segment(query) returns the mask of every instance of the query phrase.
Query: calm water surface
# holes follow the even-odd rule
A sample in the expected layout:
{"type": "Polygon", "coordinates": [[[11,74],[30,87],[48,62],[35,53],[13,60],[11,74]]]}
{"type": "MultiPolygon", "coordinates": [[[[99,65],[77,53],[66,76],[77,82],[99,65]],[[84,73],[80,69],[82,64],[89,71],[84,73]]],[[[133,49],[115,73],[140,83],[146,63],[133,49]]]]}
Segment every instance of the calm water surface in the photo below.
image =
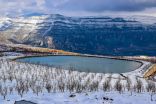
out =
{"type": "Polygon", "coordinates": [[[41,57],[31,57],[19,59],[17,61],[21,62],[25,62],[29,63],[38,64],[47,65],[55,67],[60,67],[68,70],[69,69],[80,71],[87,72],[91,72],[114,73],[122,73],[132,71],[140,67],[141,65],[141,63],[133,61],[119,60],[104,58],[89,57],[71,56],[43,56],[41,57]]]}

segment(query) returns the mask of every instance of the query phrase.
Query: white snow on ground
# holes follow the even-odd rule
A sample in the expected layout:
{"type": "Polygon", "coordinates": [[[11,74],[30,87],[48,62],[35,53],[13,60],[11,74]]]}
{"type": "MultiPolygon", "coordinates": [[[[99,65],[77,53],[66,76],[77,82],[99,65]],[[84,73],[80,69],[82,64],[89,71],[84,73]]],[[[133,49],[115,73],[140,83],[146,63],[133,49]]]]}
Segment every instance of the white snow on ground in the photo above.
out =
{"type": "Polygon", "coordinates": [[[149,62],[143,61],[139,61],[143,63],[143,65],[137,69],[133,71],[124,73],[124,75],[136,75],[142,77],[143,77],[144,72],[148,70],[147,69],[151,66],[151,63],[149,62]]]}
{"type": "MultiPolygon", "coordinates": [[[[22,99],[34,102],[40,104],[134,104],[138,103],[143,104],[156,104],[156,95],[153,95],[152,98],[153,101],[151,101],[151,92],[156,90],[156,88],[147,90],[148,83],[151,82],[155,87],[155,82],[146,80],[142,78],[143,74],[146,70],[143,69],[151,64],[147,62],[142,62],[144,63],[141,67],[134,71],[126,73],[123,73],[123,77],[119,74],[115,74],[107,73],[109,74],[97,73],[89,73],[58,69],[39,65],[28,64],[9,61],[7,57],[0,58],[0,104],[12,104],[16,101],[22,100],[22,99]],[[108,82],[109,88],[104,89],[104,88],[108,82]],[[139,82],[141,83],[141,88],[137,87],[139,82]],[[130,87],[128,91],[128,80],[130,80],[129,85],[130,87]],[[74,95],[76,97],[70,97],[70,95],[74,95]],[[127,80],[124,76],[125,76],[129,78],[127,80]],[[117,85],[119,86],[117,90],[117,85]],[[121,90],[120,88],[121,85],[121,90]]],[[[8,58],[13,58],[17,56],[15,56],[8,58]]]]}
{"type": "Polygon", "coordinates": [[[38,96],[31,93],[24,95],[23,98],[22,98],[16,94],[17,95],[13,94],[15,95],[11,94],[7,100],[2,100],[1,96],[0,98],[0,104],[13,104],[15,101],[23,99],[25,100],[34,102],[40,104],[156,104],[156,95],[153,95],[152,98],[152,102],[151,99],[151,94],[149,93],[132,93],[132,95],[128,92],[120,94],[117,92],[107,92],[99,91],[97,92],[79,93],[72,93],[72,94],[68,92],[64,93],[56,92],[58,93],[49,93],[39,94],[38,96]],[[70,97],[71,95],[75,95],[75,97],[70,97]]]}

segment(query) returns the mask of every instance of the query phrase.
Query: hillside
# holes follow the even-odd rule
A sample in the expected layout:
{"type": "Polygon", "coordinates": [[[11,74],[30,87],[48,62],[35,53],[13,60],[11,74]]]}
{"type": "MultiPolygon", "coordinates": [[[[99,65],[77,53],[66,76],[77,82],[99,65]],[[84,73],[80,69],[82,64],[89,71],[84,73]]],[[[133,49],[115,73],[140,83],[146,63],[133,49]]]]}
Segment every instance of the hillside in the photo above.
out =
{"type": "Polygon", "coordinates": [[[67,17],[62,15],[54,14],[52,15],[48,15],[20,17],[13,17],[11,18],[1,17],[0,22],[0,39],[1,43],[25,44],[28,45],[58,49],[75,52],[92,54],[113,55],[149,55],[151,56],[156,55],[156,18],[154,17],[139,16],[127,17],[113,17],[109,16],[93,17],[67,17]]]}

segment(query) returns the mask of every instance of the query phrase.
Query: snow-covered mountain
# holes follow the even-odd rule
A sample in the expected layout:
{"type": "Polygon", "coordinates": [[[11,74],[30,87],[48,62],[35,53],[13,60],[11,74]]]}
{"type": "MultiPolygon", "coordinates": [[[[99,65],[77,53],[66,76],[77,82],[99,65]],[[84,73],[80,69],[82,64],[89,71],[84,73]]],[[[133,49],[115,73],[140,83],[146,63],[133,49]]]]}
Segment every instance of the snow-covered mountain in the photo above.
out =
{"type": "Polygon", "coordinates": [[[1,16],[0,21],[0,31],[3,31],[10,28],[12,25],[12,21],[8,18],[3,18],[5,17],[2,18],[1,16]]]}
{"type": "Polygon", "coordinates": [[[156,17],[144,16],[119,17],[105,16],[93,17],[95,16],[85,17],[69,17],[57,14],[53,14],[51,15],[46,15],[28,16],[14,17],[10,18],[6,17],[0,17],[0,41],[6,43],[14,43],[27,44],[35,46],[47,47],[52,48],[63,49],[65,50],[79,52],[95,54],[105,54],[122,55],[126,53],[124,52],[129,52],[129,54],[148,54],[152,55],[156,53],[154,51],[150,52],[149,50],[153,49],[156,50],[156,17]]]}

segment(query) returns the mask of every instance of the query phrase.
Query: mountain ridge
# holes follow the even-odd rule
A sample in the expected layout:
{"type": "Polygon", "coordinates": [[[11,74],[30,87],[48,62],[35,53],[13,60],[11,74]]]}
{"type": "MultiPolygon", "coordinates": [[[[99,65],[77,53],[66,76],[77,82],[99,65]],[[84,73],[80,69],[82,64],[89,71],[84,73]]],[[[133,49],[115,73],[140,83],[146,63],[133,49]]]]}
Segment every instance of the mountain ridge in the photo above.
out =
{"type": "Polygon", "coordinates": [[[124,17],[126,18],[118,17],[101,16],[73,17],[69,17],[58,14],[52,14],[50,15],[32,16],[26,17],[6,18],[1,19],[0,22],[3,26],[0,25],[0,38],[1,42],[7,43],[20,44],[26,44],[34,46],[46,47],[50,48],[67,50],[68,51],[93,54],[112,55],[155,55],[156,45],[156,17],[135,17],[137,18],[131,17],[124,17]],[[9,24],[5,25],[5,19],[7,20],[9,24]]]}

